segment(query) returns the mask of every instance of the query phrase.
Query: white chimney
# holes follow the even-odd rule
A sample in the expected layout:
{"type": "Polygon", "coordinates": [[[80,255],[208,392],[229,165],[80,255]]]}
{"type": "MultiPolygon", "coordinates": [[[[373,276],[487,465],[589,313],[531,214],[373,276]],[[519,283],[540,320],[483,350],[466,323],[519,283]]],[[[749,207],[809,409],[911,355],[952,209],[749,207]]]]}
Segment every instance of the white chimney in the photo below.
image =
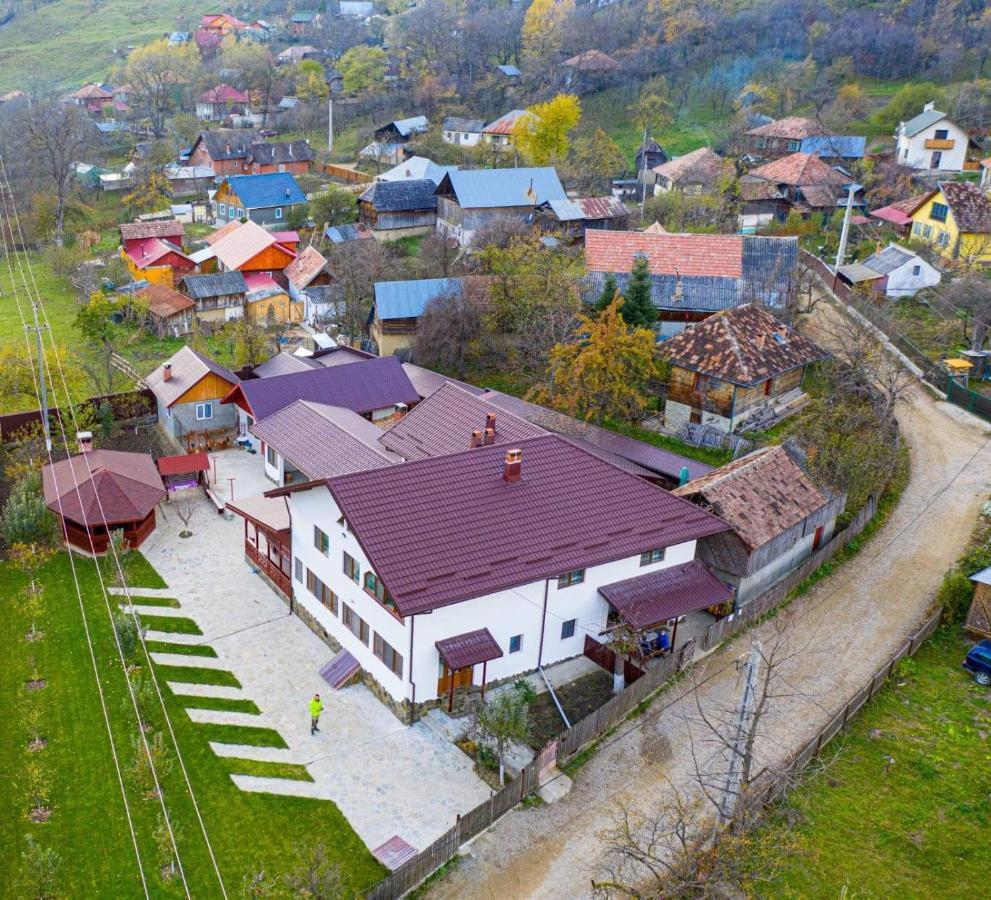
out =
{"type": "Polygon", "coordinates": [[[77,433],[78,449],[80,453],[88,453],[92,451],[92,438],[93,436],[91,431],[81,431],[77,433]]]}
{"type": "Polygon", "coordinates": [[[934,111],[934,102],[930,101],[924,105],[923,112],[934,111]]]}

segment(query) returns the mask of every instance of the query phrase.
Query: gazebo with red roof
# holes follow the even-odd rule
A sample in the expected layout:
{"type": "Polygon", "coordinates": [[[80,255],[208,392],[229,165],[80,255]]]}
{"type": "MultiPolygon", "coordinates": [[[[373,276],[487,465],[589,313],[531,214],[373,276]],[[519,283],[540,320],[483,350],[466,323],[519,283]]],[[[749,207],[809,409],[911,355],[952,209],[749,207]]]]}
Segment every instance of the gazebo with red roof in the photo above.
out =
{"type": "Polygon", "coordinates": [[[44,467],[42,471],[43,488],[46,505],[59,517],[67,547],[98,555],[107,552],[111,532],[123,530],[125,545],[131,548],[139,547],[156,526],[155,508],[166,492],[152,456],[147,454],[105,450],[88,451],[91,439],[89,433],[81,433],[80,444],[85,452],[44,467]]]}

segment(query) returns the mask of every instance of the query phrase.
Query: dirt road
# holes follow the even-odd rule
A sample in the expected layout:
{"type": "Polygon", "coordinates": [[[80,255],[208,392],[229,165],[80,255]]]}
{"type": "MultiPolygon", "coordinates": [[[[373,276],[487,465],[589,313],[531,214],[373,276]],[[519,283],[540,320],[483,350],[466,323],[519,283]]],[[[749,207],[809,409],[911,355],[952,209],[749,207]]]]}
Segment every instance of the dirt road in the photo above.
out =
{"type": "MultiPolygon", "coordinates": [[[[911,457],[912,475],[897,510],[859,555],[792,604],[789,619],[795,645],[818,647],[786,673],[801,695],[786,701],[769,727],[759,752],[765,762],[782,761],[814,735],[900,644],[922,618],[944,573],[968,537],[980,506],[991,488],[991,431],[916,386],[897,414],[911,457]]],[[[692,770],[688,699],[678,699],[681,686],[654,703],[664,710],[645,725],[629,723],[578,772],[571,794],[555,805],[513,810],[466,849],[469,854],[460,867],[431,890],[432,898],[542,898],[589,897],[591,877],[599,875],[604,856],[599,834],[609,826],[619,801],[641,809],[658,808],[668,791],[667,780],[690,787],[692,770]]],[[[746,636],[704,662],[709,674],[729,666],[703,685],[703,703],[733,703],[741,688],[732,661],[748,649],[746,636]]]]}

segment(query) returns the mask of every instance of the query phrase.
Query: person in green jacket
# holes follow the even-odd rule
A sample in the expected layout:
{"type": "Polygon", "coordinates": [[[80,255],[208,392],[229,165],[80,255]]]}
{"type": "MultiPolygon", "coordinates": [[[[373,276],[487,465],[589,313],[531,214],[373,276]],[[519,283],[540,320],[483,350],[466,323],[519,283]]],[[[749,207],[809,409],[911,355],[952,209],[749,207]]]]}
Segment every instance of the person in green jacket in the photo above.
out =
{"type": "Polygon", "coordinates": [[[309,706],[311,721],[311,735],[315,734],[319,729],[318,724],[320,716],[324,708],[318,692],[310,701],[309,706]]]}

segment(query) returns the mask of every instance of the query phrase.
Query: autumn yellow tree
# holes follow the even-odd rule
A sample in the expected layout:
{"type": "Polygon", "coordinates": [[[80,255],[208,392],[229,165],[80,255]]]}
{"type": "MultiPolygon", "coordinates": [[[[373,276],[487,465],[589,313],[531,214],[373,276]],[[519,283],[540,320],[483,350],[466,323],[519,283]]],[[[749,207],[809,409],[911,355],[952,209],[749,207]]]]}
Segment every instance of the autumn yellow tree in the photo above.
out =
{"type": "Polygon", "coordinates": [[[562,159],[567,155],[569,147],[569,135],[581,119],[581,107],[577,96],[570,94],[559,94],[550,100],[527,108],[529,115],[520,117],[514,126],[513,133],[516,146],[522,155],[535,165],[545,165],[562,159]]]}
{"type": "Polygon", "coordinates": [[[657,376],[659,368],[655,355],[655,336],[650,330],[627,326],[621,315],[622,298],[618,297],[595,317],[580,315],[577,333],[580,337],[572,342],[556,345],[551,351],[547,386],[535,389],[532,399],[549,404],[567,414],[598,423],[605,420],[636,421],[648,404],[647,388],[649,380],[657,376]]]}
{"type": "Polygon", "coordinates": [[[159,139],[165,135],[167,118],[176,110],[181,85],[195,83],[201,70],[200,58],[193,44],[170,45],[165,38],[136,49],[130,53],[122,76],[131,86],[131,106],[138,114],[147,118],[154,136],[159,139]]]}
{"type": "Polygon", "coordinates": [[[533,0],[525,15],[521,33],[524,55],[527,61],[546,65],[549,58],[560,51],[562,44],[563,28],[567,20],[575,11],[575,0],[533,0]]]}

